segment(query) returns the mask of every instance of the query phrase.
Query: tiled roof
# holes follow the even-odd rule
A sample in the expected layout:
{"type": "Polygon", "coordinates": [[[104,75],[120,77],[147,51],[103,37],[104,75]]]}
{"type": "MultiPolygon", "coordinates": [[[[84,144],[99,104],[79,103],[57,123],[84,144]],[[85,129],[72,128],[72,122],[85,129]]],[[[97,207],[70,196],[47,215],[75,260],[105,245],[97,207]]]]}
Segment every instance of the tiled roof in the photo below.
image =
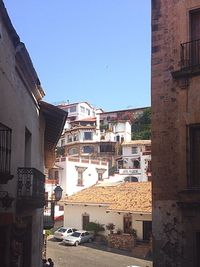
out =
{"type": "Polygon", "coordinates": [[[69,197],[63,198],[60,203],[73,204],[102,205],[107,206],[107,210],[126,212],[145,213],[151,213],[152,209],[151,184],[151,182],[136,182],[128,183],[129,182],[114,186],[93,186],[83,190],[69,197]]]}
{"type": "Polygon", "coordinates": [[[76,122],[88,122],[86,121],[91,122],[95,122],[96,121],[96,117],[87,117],[89,118],[85,118],[73,121],[73,123],[76,122]]]}
{"type": "Polygon", "coordinates": [[[137,145],[151,145],[151,140],[133,140],[128,142],[124,142],[123,141],[122,146],[137,145]]]}

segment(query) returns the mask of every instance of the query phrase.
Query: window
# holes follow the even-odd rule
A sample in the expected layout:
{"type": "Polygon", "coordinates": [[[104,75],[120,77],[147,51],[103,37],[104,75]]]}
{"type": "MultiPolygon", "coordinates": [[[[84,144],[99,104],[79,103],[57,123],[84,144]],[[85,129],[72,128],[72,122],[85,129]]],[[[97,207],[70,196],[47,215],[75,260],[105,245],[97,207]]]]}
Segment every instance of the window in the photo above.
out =
{"type": "Polygon", "coordinates": [[[198,10],[194,10],[190,12],[190,29],[191,41],[192,41],[200,39],[200,9],[196,9],[198,10]]]}
{"type": "Polygon", "coordinates": [[[189,128],[189,169],[188,186],[197,188],[196,187],[200,188],[200,124],[196,124],[194,125],[190,125],[189,128]]]}
{"type": "Polygon", "coordinates": [[[85,214],[83,215],[82,216],[82,229],[85,230],[86,230],[86,226],[89,222],[89,215],[85,214]]]}
{"type": "Polygon", "coordinates": [[[190,14],[190,35],[191,41],[189,49],[191,51],[187,51],[191,53],[191,63],[190,61],[191,66],[195,66],[200,64],[200,53],[199,55],[200,45],[200,10],[198,9],[199,10],[192,11],[190,14]]]}
{"type": "Polygon", "coordinates": [[[78,149],[76,148],[71,148],[69,151],[69,155],[79,154],[78,153],[78,149]]]}
{"type": "Polygon", "coordinates": [[[68,142],[72,142],[72,137],[73,136],[69,135],[67,137],[68,142]]]}
{"type": "Polygon", "coordinates": [[[89,117],[90,114],[90,110],[88,109],[86,109],[86,112],[89,117]]]}
{"type": "Polygon", "coordinates": [[[82,171],[78,171],[78,177],[77,186],[83,186],[83,172],[82,171]]]}
{"type": "MultiPolygon", "coordinates": [[[[10,169],[11,151],[11,136],[12,130],[7,127],[4,125],[0,123],[0,173],[4,175],[7,174],[9,175],[10,173],[10,169]]],[[[2,177],[0,177],[0,178],[4,178],[2,177]]]]}
{"type": "Polygon", "coordinates": [[[132,228],[132,219],[131,215],[125,215],[124,217],[123,224],[124,228],[123,226],[124,230],[124,233],[130,233],[130,232],[132,228]]]}
{"type": "Polygon", "coordinates": [[[80,109],[81,113],[85,113],[85,107],[81,106],[80,105],[80,109]]]}
{"type": "Polygon", "coordinates": [[[138,151],[137,147],[132,147],[132,154],[137,154],[138,151]]]}
{"type": "Polygon", "coordinates": [[[32,136],[29,130],[26,127],[25,132],[25,146],[24,161],[24,166],[26,167],[30,167],[31,165],[31,142],[32,136]]]}
{"type": "Polygon", "coordinates": [[[101,181],[103,180],[103,174],[102,173],[98,173],[98,180],[101,181]]]}
{"type": "Polygon", "coordinates": [[[69,109],[70,114],[71,113],[76,112],[76,106],[71,106],[69,109]]]}
{"type": "Polygon", "coordinates": [[[73,138],[74,141],[78,141],[79,140],[78,135],[79,134],[75,134],[73,138]]]}
{"type": "Polygon", "coordinates": [[[91,154],[94,153],[94,147],[90,146],[84,146],[83,149],[83,153],[91,154]]]}
{"type": "Polygon", "coordinates": [[[61,139],[61,146],[64,146],[65,144],[65,139],[61,139]]]}
{"type": "Polygon", "coordinates": [[[145,147],[145,151],[151,151],[151,146],[150,145],[146,145],[145,147]]]}
{"type": "Polygon", "coordinates": [[[59,180],[59,172],[57,171],[56,170],[54,176],[55,180],[59,180]]]}
{"type": "Polygon", "coordinates": [[[59,205],[59,211],[64,211],[64,206],[59,205]]]}
{"type": "Polygon", "coordinates": [[[133,168],[138,169],[140,168],[140,164],[139,160],[133,160],[133,168]]]}
{"type": "Polygon", "coordinates": [[[84,132],[84,140],[92,140],[92,132],[84,132]]]}

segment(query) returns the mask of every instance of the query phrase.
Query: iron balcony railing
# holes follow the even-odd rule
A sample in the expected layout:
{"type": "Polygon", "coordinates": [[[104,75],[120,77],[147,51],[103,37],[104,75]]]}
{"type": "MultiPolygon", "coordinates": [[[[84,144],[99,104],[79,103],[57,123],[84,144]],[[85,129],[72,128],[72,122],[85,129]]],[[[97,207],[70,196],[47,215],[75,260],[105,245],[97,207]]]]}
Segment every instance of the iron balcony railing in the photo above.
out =
{"type": "Polygon", "coordinates": [[[10,174],[11,155],[11,136],[12,130],[4,125],[0,123],[0,183],[6,183],[8,180],[12,178],[12,177],[10,174]]]}
{"type": "Polygon", "coordinates": [[[181,69],[187,69],[194,68],[200,66],[200,39],[196,40],[194,40],[189,42],[183,43],[181,45],[181,69]]]}
{"type": "Polygon", "coordinates": [[[45,175],[41,172],[38,170],[34,168],[18,168],[18,179],[17,192],[18,202],[22,201],[24,205],[31,205],[37,207],[35,208],[43,207],[45,204],[45,175]]]}

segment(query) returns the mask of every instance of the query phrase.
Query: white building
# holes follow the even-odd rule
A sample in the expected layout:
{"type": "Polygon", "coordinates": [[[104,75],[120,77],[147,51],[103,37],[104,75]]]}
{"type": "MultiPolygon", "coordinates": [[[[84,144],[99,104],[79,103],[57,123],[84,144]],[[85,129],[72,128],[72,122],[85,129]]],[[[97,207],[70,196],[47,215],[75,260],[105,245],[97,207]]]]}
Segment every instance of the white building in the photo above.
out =
{"type": "Polygon", "coordinates": [[[67,157],[61,157],[56,159],[56,165],[60,167],[59,174],[59,184],[63,190],[63,195],[71,195],[77,192],[93,185],[107,178],[108,178],[108,162],[102,158],[96,159],[89,157],[75,157],[69,156],[67,157]]]}
{"type": "Polygon", "coordinates": [[[94,107],[87,102],[79,102],[77,103],[67,103],[58,105],[58,107],[62,109],[67,112],[68,112],[68,117],[67,121],[65,125],[65,129],[71,128],[70,127],[69,123],[72,121],[79,120],[86,118],[96,117],[97,113],[99,113],[103,112],[102,110],[94,107]]]}
{"type": "Polygon", "coordinates": [[[149,140],[133,140],[131,141],[122,143],[122,156],[118,161],[118,167],[119,175],[126,179],[130,179],[130,180],[142,182],[147,181],[151,179],[151,141],[149,140]]]}
{"type": "MultiPolygon", "coordinates": [[[[72,225],[78,229],[85,229],[86,224],[90,222],[97,222],[105,226],[110,223],[115,224],[115,232],[119,229],[124,233],[130,233],[131,229],[135,229],[139,240],[149,240],[151,232],[152,211],[151,188],[151,182],[146,182],[142,183],[125,183],[113,186],[103,186],[99,185],[93,186],[73,195],[74,196],[63,198],[60,202],[64,207],[64,225],[68,227],[72,225]]],[[[107,230],[101,234],[107,235],[109,233],[107,230]]]]}

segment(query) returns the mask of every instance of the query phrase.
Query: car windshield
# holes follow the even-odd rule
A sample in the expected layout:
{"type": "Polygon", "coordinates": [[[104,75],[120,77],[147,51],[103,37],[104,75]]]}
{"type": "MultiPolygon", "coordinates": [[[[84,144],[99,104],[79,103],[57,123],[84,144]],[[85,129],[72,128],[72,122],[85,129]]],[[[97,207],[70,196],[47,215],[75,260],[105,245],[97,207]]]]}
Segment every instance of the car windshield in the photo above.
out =
{"type": "Polygon", "coordinates": [[[58,232],[61,232],[63,233],[67,230],[64,228],[60,228],[59,230],[58,228],[58,232]]]}
{"type": "Polygon", "coordinates": [[[81,233],[79,232],[75,232],[70,236],[79,237],[80,237],[81,233]]]}

